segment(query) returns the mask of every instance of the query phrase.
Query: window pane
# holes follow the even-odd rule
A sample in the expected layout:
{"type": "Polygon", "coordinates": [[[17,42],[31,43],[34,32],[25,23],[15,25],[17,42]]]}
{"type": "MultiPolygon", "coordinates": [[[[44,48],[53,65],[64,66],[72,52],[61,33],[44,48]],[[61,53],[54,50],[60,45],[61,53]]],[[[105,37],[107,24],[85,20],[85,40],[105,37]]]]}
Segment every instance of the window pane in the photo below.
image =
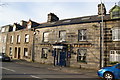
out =
{"type": "Polygon", "coordinates": [[[86,61],[86,56],[87,50],[85,49],[78,49],[77,60],[78,61],[86,61]]]}
{"type": "Polygon", "coordinates": [[[44,42],[48,42],[49,32],[45,32],[43,35],[44,42]]]}
{"type": "Polygon", "coordinates": [[[86,40],[87,38],[86,34],[86,30],[84,29],[80,30],[78,32],[78,37],[79,41],[86,40]]]}
{"type": "Polygon", "coordinates": [[[113,41],[119,41],[120,39],[120,29],[113,29],[112,32],[112,37],[113,41]]]}
{"type": "Polygon", "coordinates": [[[47,60],[48,49],[47,48],[43,48],[42,51],[41,58],[46,58],[47,60]]]}
{"type": "Polygon", "coordinates": [[[59,33],[59,37],[61,40],[65,40],[66,36],[66,31],[60,31],[59,33]]]}

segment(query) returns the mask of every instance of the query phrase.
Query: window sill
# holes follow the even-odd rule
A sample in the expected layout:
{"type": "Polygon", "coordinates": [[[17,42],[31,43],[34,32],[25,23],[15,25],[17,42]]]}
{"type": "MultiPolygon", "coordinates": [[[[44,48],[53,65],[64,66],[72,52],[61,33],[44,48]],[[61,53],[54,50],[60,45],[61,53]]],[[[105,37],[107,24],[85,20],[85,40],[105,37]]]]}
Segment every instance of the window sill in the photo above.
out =
{"type": "Polygon", "coordinates": [[[78,61],[76,62],[83,63],[88,63],[85,61],[78,61]]]}
{"type": "Polygon", "coordinates": [[[77,42],[87,42],[87,40],[80,40],[77,42]]]}
{"type": "Polygon", "coordinates": [[[30,42],[25,42],[23,43],[28,44],[30,42]]]}
{"type": "Polygon", "coordinates": [[[120,40],[111,40],[114,41],[120,41],[120,40]]]}

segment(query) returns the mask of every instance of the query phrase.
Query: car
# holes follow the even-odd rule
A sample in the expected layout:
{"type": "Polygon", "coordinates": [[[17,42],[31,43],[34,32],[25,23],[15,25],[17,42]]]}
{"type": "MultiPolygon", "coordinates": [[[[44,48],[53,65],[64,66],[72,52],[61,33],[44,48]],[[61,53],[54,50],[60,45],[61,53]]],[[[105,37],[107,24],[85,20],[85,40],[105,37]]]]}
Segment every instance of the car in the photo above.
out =
{"type": "Polygon", "coordinates": [[[0,53],[0,61],[4,62],[5,61],[11,61],[11,58],[4,53],[0,53]]]}
{"type": "Polygon", "coordinates": [[[104,80],[111,80],[120,79],[120,63],[119,63],[117,64],[116,64],[112,66],[101,68],[101,69],[97,71],[97,73],[99,77],[104,78],[104,80]]]}

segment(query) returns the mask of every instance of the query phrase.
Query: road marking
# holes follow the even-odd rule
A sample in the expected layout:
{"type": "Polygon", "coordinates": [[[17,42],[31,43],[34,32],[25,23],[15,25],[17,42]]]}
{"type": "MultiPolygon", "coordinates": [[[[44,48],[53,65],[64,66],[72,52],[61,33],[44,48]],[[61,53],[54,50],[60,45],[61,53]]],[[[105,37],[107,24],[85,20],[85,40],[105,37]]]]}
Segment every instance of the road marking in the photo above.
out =
{"type": "Polygon", "coordinates": [[[41,78],[36,76],[31,75],[30,74],[31,77],[36,78],[41,78]]]}
{"type": "Polygon", "coordinates": [[[9,69],[4,67],[0,67],[1,68],[9,71],[16,72],[15,70],[9,69]]]}

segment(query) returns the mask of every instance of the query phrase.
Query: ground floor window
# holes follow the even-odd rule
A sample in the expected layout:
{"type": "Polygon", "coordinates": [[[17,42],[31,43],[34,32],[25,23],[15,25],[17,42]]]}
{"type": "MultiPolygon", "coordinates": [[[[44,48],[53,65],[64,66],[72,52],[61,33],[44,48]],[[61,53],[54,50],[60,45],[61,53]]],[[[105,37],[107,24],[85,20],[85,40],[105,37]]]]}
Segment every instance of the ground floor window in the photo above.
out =
{"type": "Polygon", "coordinates": [[[28,55],[28,48],[24,48],[24,56],[27,57],[28,55]]]}
{"type": "Polygon", "coordinates": [[[12,56],[12,47],[10,47],[9,51],[9,55],[12,56]]]}
{"type": "Polygon", "coordinates": [[[110,53],[110,62],[120,62],[120,50],[111,50],[110,53]]]}
{"type": "Polygon", "coordinates": [[[46,48],[42,48],[42,51],[41,58],[43,58],[47,59],[48,49],[46,48]]]}
{"type": "Polygon", "coordinates": [[[86,59],[87,49],[78,49],[77,52],[77,61],[80,62],[86,62],[86,59]]]}

